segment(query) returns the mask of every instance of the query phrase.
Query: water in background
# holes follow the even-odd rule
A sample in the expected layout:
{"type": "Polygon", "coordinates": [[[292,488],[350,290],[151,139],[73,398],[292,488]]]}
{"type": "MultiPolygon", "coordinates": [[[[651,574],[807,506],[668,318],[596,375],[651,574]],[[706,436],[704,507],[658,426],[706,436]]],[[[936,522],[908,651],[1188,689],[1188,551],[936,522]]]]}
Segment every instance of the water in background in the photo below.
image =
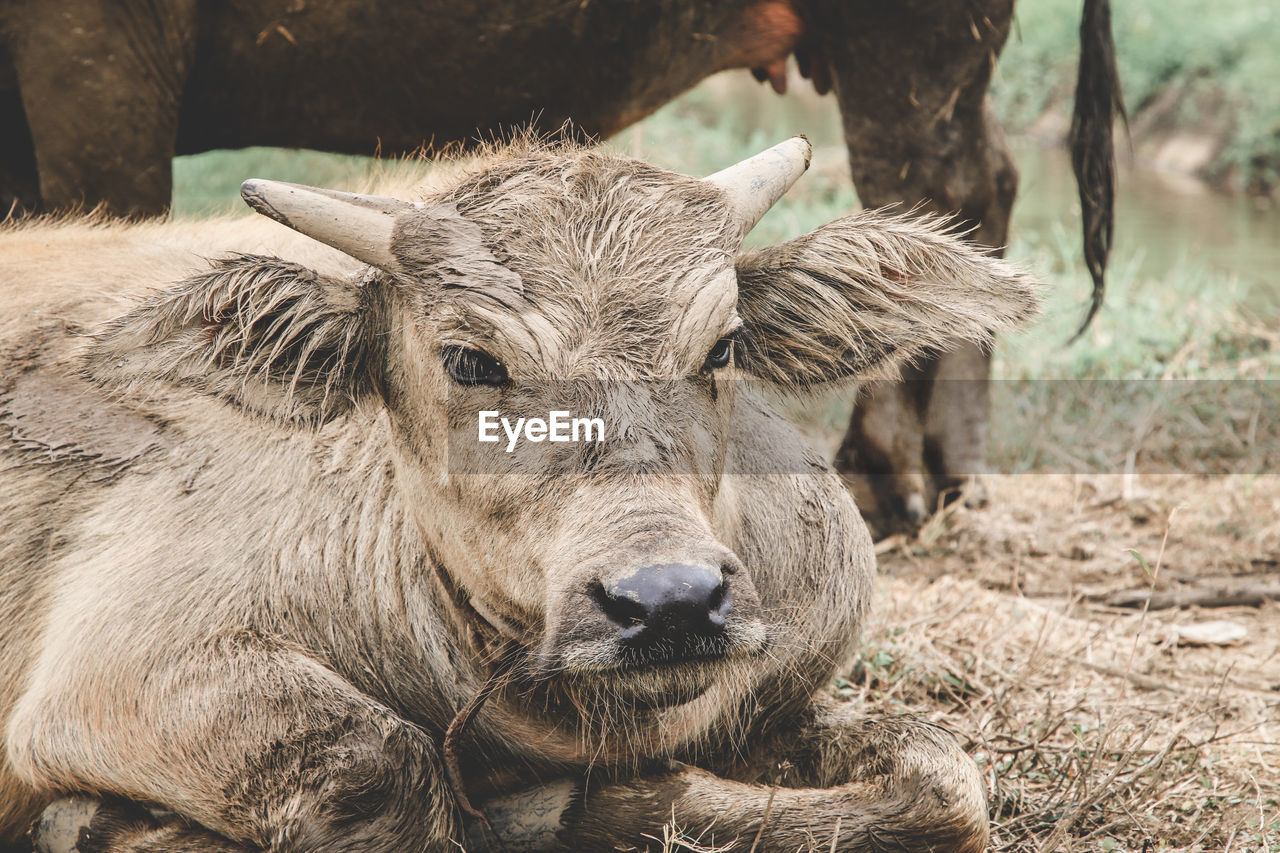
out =
{"type": "MultiPolygon", "coordinates": [[[[806,231],[857,203],[847,188],[850,182],[838,111],[834,97],[817,97],[807,83],[793,78],[793,92],[779,98],[744,75],[719,74],[613,141],[617,149],[690,174],[705,174],[794,133],[805,133],[816,146],[810,173],[789,195],[774,218],[766,218],[752,238],[765,244],[806,231]],[[808,213],[786,208],[793,195],[801,195],[808,213]]],[[[1129,163],[1123,140],[1117,141],[1121,154],[1113,257],[1135,281],[1157,280],[1191,265],[1200,273],[1240,280],[1249,309],[1261,316],[1280,316],[1280,206],[1262,206],[1246,195],[1218,191],[1186,175],[1161,173],[1129,163]]],[[[1021,178],[1011,232],[1013,243],[1068,246],[1072,256],[1080,256],[1080,207],[1067,149],[1014,139],[1012,148],[1021,178]]]]}
{"type": "MultiPolygon", "coordinates": [[[[1253,313],[1265,316],[1280,314],[1280,208],[1261,209],[1249,196],[1215,191],[1193,178],[1132,167],[1121,169],[1118,184],[1114,252],[1117,257],[1131,258],[1139,278],[1159,279],[1189,264],[1199,264],[1211,271],[1239,278],[1245,286],[1245,302],[1253,313]]],[[[1013,148],[1021,177],[1012,228],[1015,238],[1061,232],[1078,241],[1080,208],[1067,151],[1024,143],[1013,148]]]]}

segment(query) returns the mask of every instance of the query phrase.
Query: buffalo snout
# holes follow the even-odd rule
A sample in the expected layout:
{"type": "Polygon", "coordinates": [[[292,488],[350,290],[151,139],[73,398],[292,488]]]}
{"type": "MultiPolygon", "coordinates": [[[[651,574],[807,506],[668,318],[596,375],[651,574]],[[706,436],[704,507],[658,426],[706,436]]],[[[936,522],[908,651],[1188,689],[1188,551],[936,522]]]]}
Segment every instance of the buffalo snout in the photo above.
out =
{"type": "Polygon", "coordinates": [[[547,632],[538,654],[544,668],[582,671],[686,671],[680,664],[714,662],[762,652],[766,634],[759,599],[748,571],[733,553],[718,545],[710,547],[652,549],[667,552],[606,569],[582,566],[577,584],[554,597],[548,611],[547,632]]]}
{"type": "Polygon", "coordinates": [[[660,647],[668,654],[683,657],[706,645],[698,640],[720,640],[724,635],[732,598],[727,573],[722,567],[679,563],[646,566],[630,575],[613,580],[597,589],[594,598],[596,604],[609,622],[616,626],[623,646],[639,651],[653,650],[660,647]]]}

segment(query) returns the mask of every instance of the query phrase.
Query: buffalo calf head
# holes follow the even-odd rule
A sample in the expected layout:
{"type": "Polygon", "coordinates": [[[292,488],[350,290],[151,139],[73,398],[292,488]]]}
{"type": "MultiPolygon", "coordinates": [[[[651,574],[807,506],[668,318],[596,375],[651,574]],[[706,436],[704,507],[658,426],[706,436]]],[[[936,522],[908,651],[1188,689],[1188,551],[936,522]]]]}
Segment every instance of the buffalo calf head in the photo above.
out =
{"type": "MultiPolygon", "coordinates": [[[[725,499],[741,379],[800,393],[831,381],[888,376],[897,364],[958,339],[988,341],[996,331],[1034,313],[1034,286],[1020,271],[958,239],[939,221],[863,212],[777,246],[743,252],[742,238],[808,166],[809,143],[798,137],[704,180],[667,172],[637,161],[593,150],[510,150],[442,192],[414,202],[254,180],[242,192],[253,209],[368,264],[362,275],[342,279],[271,257],[235,256],[147,301],[99,336],[90,367],[100,380],[130,389],[154,380],[181,383],[258,416],[302,428],[323,428],[360,411],[358,423],[382,424],[402,499],[443,570],[497,630],[521,641],[538,671],[550,677],[612,679],[638,701],[678,701],[698,694],[722,663],[762,652],[774,638],[752,579],[772,567],[745,565],[729,545],[718,504],[725,499]],[[526,425],[557,411],[603,423],[603,441],[538,441],[528,428],[519,442],[478,440],[479,413],[526,425]]],[[[787,448],[778,448],[777,473],[786,473],[787,448]]]]}

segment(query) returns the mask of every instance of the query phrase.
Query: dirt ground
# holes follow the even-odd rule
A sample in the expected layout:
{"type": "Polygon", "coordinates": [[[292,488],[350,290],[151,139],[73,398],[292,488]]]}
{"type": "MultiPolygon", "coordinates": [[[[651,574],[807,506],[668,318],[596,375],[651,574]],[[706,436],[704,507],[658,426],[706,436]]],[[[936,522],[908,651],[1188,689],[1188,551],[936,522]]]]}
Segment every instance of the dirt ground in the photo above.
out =
{"type": "Polygon", "coordinates": [[[1280,850],[1280,601],[1280,567],[1280,475],[1234,476],[1150,475],[1146,476],[1022,475],[988,478],[989,505],[980,508],[948,507],[913,538],[894,537],[879,543],[881,576],[876,607],[860,661],[836,687],[842,695],[886,712],[922,712],[954,729],[986,770],[997,851],[1280,850]]]}

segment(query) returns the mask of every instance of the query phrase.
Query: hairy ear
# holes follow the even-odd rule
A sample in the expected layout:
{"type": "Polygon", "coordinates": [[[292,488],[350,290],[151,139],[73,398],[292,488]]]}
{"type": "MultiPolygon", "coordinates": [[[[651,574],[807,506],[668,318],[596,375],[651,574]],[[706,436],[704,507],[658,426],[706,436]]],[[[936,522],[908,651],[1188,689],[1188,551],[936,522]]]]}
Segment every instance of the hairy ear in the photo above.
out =
{"type": "Polygon", "coordinates": [[[322,276],[304,267],[275,257],[235,256],[152,297],[99,331],[87,357],[86,369],[92,377],[117,391],[154,396],[162,390],[158,383],[175,382],[230,401],[246,409],[279,420],[318,423],[338,415],[376,387],[366,289],[356,283],[322,276]]]}
{"type": "Polygon", "coordinates": [[[1022,271],[962,240],[949,230],[947,220],[868,212],[838,220],[794,240],[740,256],[738,260],[739,312],[745,327],[736,363],[757,377],[802,390],[824,381],[845,378],[871,379],[894,375],[900,364],[959,340],[988,343],[996,332],[1032,316],[1038,307],[1037,284],[1022,271]]]}

